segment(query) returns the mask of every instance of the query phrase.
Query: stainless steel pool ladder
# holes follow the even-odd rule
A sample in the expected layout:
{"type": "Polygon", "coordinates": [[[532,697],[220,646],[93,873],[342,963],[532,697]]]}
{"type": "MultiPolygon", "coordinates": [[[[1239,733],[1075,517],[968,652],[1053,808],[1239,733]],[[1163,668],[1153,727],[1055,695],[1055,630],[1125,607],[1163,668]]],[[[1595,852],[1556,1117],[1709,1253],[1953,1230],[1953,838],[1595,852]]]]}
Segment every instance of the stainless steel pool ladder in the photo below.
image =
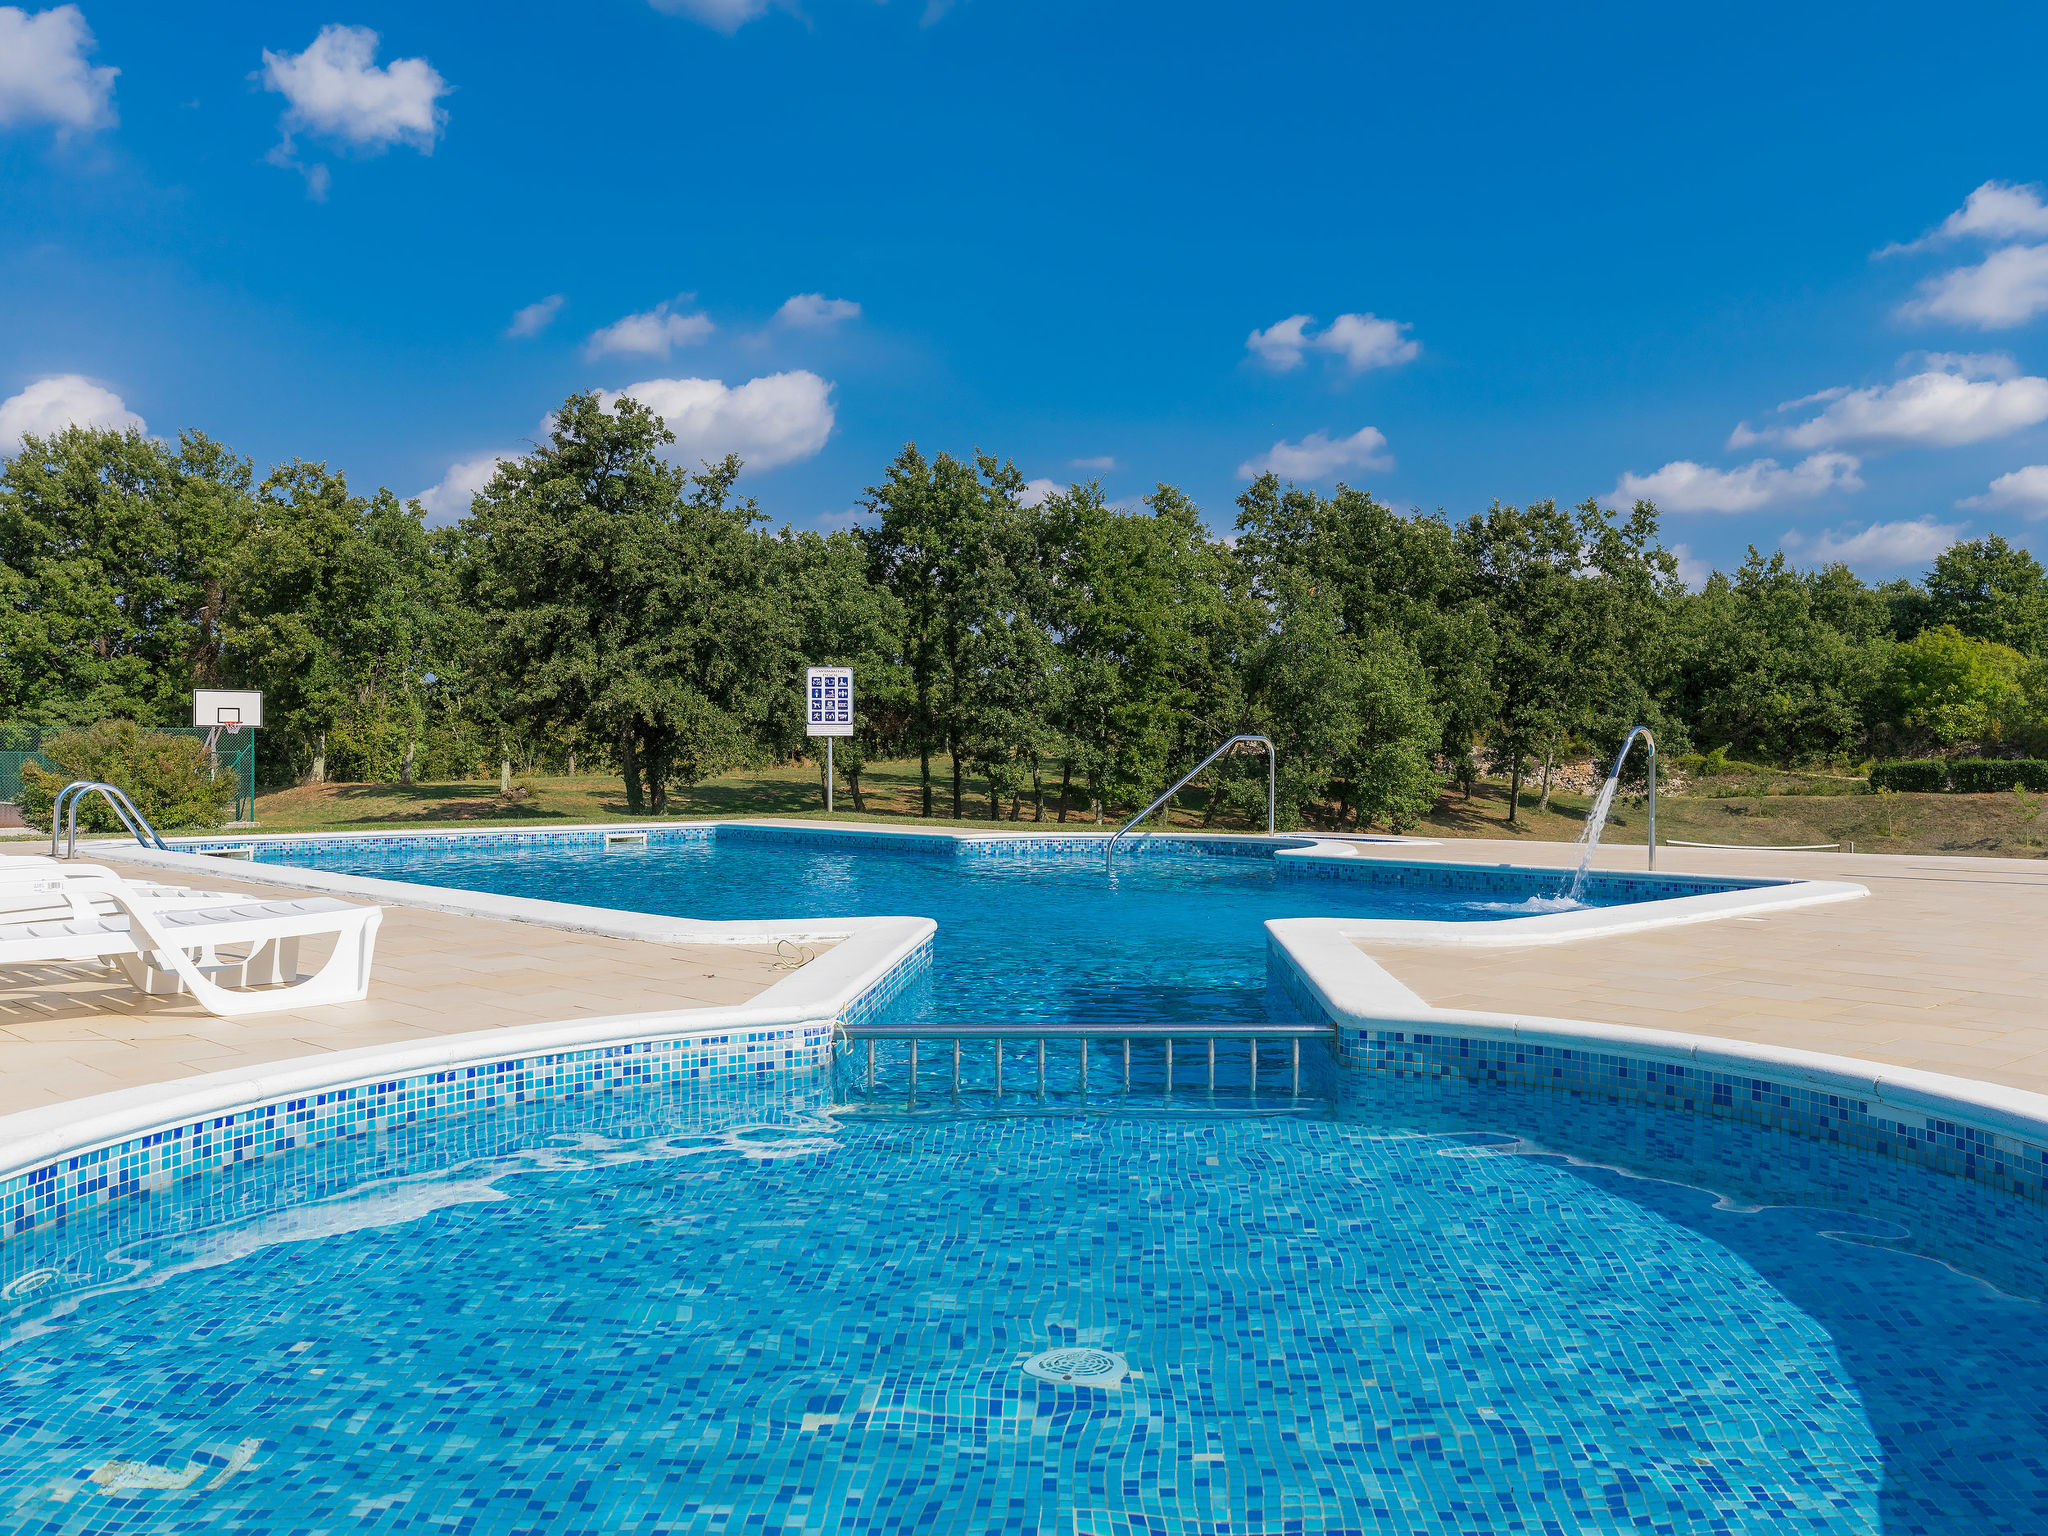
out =
{"type": "Polygon", "coordinates": [[[1268,757],[1269,778],[1268,789],[1268,834],[1275,832],[1276,778],[1276,754],[1272,742],[1261,734],[1238,734],[1228,739],[1147,806],[1119,828],[1109,841],[1105,853],[1105,868],[1110,867],[1117,844],[1155,811],[1217,759],[1246,744],[1256,744],[1264,748],[1268,757]]]}
{"type": "Polygon", "coordinates": [[[91,794],[97,792],[105,798],[116,816],[138,844],[168,851],[161,837],[125,793],[115,785],[99,781],[74,781],[58,792],[52,806],[51,857],[75,858],[79,805],[91,794]],[[61,855],[59,849],[60,827],[68,834],[68,843],[61,855]]]}

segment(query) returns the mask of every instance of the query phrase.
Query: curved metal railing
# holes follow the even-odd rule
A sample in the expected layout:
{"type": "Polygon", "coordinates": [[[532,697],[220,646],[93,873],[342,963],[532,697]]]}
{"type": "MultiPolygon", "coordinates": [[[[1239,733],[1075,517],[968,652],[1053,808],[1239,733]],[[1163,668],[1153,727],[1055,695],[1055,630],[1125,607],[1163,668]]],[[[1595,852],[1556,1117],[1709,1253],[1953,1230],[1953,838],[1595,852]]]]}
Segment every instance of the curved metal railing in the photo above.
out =
{"type": "Polygon", "coordinates": [[[67,858],[75,858],[79,806],[91,793],[98,792],[106,799],[114,813],[137,843],[167,851],[162,838],[119,786],[99,781],[74,781],[58,793],[52,807],[51,856],[67,858]],[[68,843],[63,852],[59,852],[60,830],[68,835],[68,843]]]}
{"type": "Polygon", "coordinates": [[[1277,754],[1270,740],[1262,735],[1241,734],[1232,736],[1120,828],[1110,839],[1105,851],[1105,868],[1110,868],[1117,844],[1163,804],[1216,760],[1242,745],[1257,744],[1264,748],[1268,757],[1269,774],[1268,797],[1268,834],[1275,832],[1276,776],[1277,754]]]}

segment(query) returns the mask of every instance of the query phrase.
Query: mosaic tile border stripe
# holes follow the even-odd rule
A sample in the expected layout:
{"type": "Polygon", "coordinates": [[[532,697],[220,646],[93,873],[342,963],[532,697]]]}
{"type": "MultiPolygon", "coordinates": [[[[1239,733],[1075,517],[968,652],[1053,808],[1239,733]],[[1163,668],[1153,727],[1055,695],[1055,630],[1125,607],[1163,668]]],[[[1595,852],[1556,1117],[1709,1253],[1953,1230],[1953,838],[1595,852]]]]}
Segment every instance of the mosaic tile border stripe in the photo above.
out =
{"type": "Polygon", "coordinates": [[[927,939],[845,1007],[838,1017],[754,1027],[722,1025],[711,1031],[572,1050],[537,1052],[300,1095],[153,1130],[115,1144],[64,1156],[0,1182],[0,1239],[27,1232],[88,1208],[165,1186],[176,1179],[266,1158],[299,1148],[493,1107],[637,1091],[654,1085],[760,1083],[808,1074],[828,1065],[840,1022],[861,1020],[889,1007],[931,975],[933,947],[927,939]]]}
{"type": "Polygon", "coordinates": [[[1457,1078],[1636,1102],[1772,1127],[1823,1142],[1844,1145],[1970,1180],[2013,1198],[2048,1204],[2048,1145],[1942,1117],[1905,1114],[1898,1107],[1753,1073],[1717,1070],[1598,1047],[1547,1044],[1463,1034],[1441,1027],[1364,1027],[1335,1017],[1290,961],[1275,956],[1271,978],[1304,1018],[1333,1027],[1338,1055],[1347,1065],[1422,1081],[1457,1078]]]}

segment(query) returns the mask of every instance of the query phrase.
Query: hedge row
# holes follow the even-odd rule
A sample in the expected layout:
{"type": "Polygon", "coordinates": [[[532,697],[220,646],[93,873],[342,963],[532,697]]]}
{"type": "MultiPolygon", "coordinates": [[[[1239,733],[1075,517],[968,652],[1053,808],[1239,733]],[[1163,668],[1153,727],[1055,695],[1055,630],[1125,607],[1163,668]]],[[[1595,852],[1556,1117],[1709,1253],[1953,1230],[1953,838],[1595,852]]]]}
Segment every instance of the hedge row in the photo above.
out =
{"type": "Polygon", "coordinates": [[[1928,793],[1949,789],[1959,793],[2005,792],[2017,788],[2035,792],[2048,791],[2048,761],[2031,759],[1967,759],[1949,763],[1939,760],[1898,760],[1876,764],[1869,776],[1872,789],[1928,793]]]}

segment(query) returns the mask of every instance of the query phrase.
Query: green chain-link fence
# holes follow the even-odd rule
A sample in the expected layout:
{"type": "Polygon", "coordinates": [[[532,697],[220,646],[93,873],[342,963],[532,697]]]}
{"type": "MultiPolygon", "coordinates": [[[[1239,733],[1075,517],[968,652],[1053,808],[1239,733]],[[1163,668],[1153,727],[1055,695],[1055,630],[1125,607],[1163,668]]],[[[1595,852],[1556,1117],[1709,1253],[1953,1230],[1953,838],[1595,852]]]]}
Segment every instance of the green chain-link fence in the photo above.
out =
{"type": "MultiPolygon", "coordinates": [[[[14,727],[0,734],[7,750],[0,750],[0,803],[18,803],[22,786],[21,771],[24,764],[32,762],[49,773],[62,772],[61,766],[41,752],[42,744],[62,731],[14,727]]],[[[217,777],[233,776],[237,785],[233,821],[253,821],[255,813],[255,732],[246,731],[233,735],[223,732],[215,743],[214,772],[217,777]]],[[[206,738],[208,730],[202,727],[158,728],[157,734],[206,738]]]]}

